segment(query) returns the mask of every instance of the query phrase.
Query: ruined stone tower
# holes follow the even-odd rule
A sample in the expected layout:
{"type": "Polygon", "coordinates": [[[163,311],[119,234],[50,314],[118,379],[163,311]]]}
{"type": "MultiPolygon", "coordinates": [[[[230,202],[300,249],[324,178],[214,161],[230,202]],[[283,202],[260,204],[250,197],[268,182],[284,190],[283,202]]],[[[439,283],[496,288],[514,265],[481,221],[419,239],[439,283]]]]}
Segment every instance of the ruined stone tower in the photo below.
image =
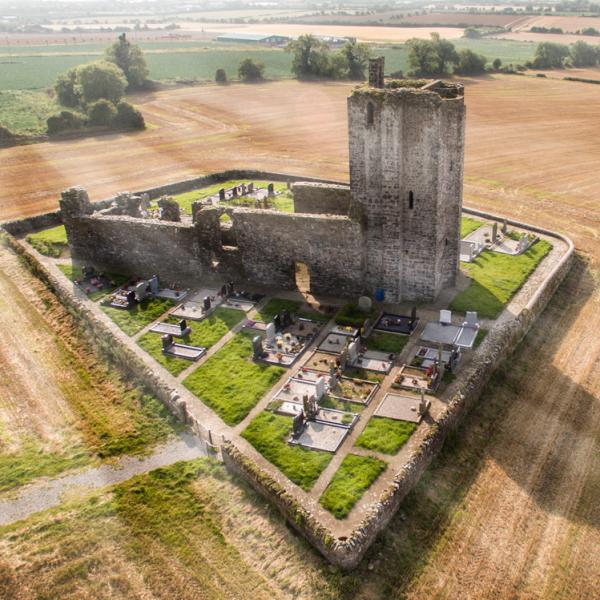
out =
{"type": "MultiPolygon", "coordinates": [[[[408,87],[391,88],[367,87],[358,89],[348,98],[350,167],[350,183],[352,200],[362,213],[364,237],[363,254],[363,267],[366,292],[373,293],[378,288],[384,288],[386,300],[434,300],[442,288],[454,285],[459,262],[460,220],[462,197],[465,115],[462,85],[437,81],[420,88],[408,87]]],[[[378,72],[384,69],[379,59],[370,69],[370,82],[379,84],[378,72]]]]}

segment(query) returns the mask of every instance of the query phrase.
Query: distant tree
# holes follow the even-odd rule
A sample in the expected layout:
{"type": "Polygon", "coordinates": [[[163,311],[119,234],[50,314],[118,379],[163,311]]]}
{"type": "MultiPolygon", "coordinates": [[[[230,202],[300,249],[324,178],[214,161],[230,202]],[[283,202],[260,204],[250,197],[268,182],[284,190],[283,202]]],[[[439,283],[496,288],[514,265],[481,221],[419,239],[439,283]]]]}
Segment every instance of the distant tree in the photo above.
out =
{"type": "Polygon", "coordinates": [[[458,55],[454,45],[451,42],[440,37],[439,33],[431,33],[431,39],[438,57],[438,73],[443,74],[448,73],[448,65],[456,65],[458,62],[458,55]]]}
{"type": "Polygon", "coordinates": [[[293,53],[292,65],[291,69],[298,79],[307,79],[331,76],[331,60],[329,47],[321,40],[310,34],[303,34],[298,39],[289,43],[286,47],[287,52],[293,53]]]}
{"type": "Polygon", "coordinates": [[[129,89],[142,89],[147,82],[149,72],[145,58],[142,51],[138,45],[130,43],[127,39],[125,33],[122,33],[116,42],[106,50],[106,60],[115,64],[121,69],[125,76],[129,89]]]}
{"type": "Polygon", "coordinates": [[[408,61],[410,68],[410,74],[415,75],[432,75],[438,73],[439,62],[436,49],[430,40],[418,39],[413,38],[407,41],[408,53],[408,61]]]}
{"type": "Polygon", "coordinates": [[[134,129],[145,129],[145,121],[142,113],[133,106],[127,102],[122,101],[117,104],[117,114],[114,120],[114,124],[120,127],[134,129]]]}
{"type": "Polygon", "coordinates": [[[501,68],[502,64],[502,62],[500,58],[495,58],[492,64],[494,70],[498,70],[501,68]]]}
{"type": "Polygon", "coordinates": [[[581,35],[594,36],[600,36],[600,31],[593,27],[589,27],[581,30],[580,33],[581,35]]]}
{"type": "Polygon", "coordinates": [[[256,61],[250,58],[246,58],[241,61],[238,68],[238,75],[241,80],[245,82],[256,82],[264,79],[264,71],[265,67],[264,63],[256,61]]]}
{"type": "Polygon", "coordinates": [[[569,55],[569,48],[565,45],[549,42],[541,42],[537,47],[532,64],[533,68],[542,69],[562,68],[564,65],[564,61],[569,55]]]}
{"type": "Polygon", "coordinates": [[[82,65],[76,68],[77,87],[80,91],[82,101],[86,104],[90,103],[102,98],[106,99],[115,104],[123,97],[127,84],[123,71],[113,63],[105,61],[99,61],[82,65]]]}
{"type": "Polygon", "coordinates": [[[111,125],[117,114],[117,111],[114,104],[107,100],[102,98],[88,105],[87,110],[88,120],[90,125],[95,125],[104,126],[111,125]]]}
{"type": "Polygon", "coordinates": [[[599,55],[595,47],[583,41],[578,41],[570,47],[569,52],[571,60],[573,66],[577,67],[594,66],[598,63],[599,55]]]}
{"type": "Polygon", "coordinates": [[[215,75],[215,82],[219,84],[223,84],[227,83],[227,76],[225,70],[221,68],[220,68],[216,70],[215,75]]]}
{"type": "Polygon", "coordinates": [[[481,35],[481,31],[475,27],[468,27],[464,29],[463,37],[471,39],[477,39],[482,37],[481,35]]]}
{"type": "Polygon", "coordinates": [[[367,67],[370,54],[370,48],[365,44],[359,43],[355,40],[350,40],[344,44],[340,51],[346,62],[347,76],[349,79],[359,81],[365,79],[365,71],[367,67]]]}
{"type": "Polygon", "coordinates": [[[462,75],[475,75],[485,72],[485,67],[487,60],[485,56],[476,53],[469,49],[461,49],[458,53],[458,63],[455,69],[455,72],[462,75]]]}
{"type": "Polygon", "coordinates": [[[73,108],[78,106],[81,100],[79,92],[77,88],[77,77],[76,68],[74,68],[58,76],[54,87],[59,103],[64,106],[73,108]]]}
{"type": "Polygon", "coordinates": [[[47,131],[50,136],[64,131],[78,129],[85,125],[85,120],[76,114],[70,111],[62,111],[58,114],[52,116],[47,119],[47,131]]]}

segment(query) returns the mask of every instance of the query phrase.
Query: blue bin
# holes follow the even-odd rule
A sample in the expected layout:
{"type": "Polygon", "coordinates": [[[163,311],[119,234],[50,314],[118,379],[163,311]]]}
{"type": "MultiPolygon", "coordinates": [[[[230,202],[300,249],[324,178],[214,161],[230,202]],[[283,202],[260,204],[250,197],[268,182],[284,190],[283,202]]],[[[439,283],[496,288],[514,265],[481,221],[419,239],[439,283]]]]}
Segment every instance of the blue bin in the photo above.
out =
{"type": "Polygon", "coordinates": [[[383,288],[376,288],[375,293],[375,300],[378,302],[382,302],[384,299],[385,294],[383,288]]]}

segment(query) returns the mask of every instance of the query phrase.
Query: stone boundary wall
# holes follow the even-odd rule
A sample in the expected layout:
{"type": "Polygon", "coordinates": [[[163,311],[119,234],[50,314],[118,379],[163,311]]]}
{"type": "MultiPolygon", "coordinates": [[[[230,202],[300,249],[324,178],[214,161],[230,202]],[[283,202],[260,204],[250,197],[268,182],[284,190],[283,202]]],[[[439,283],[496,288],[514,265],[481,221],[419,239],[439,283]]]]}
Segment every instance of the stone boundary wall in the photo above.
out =
{"type": "Polygon", "coordinates": [[[346,185],[326,184],[305,182],[294,183],[292,187],[294,200],[294,210],[296,213],[317,214],[349,215],[351,199],[350,187],[346,185]]]}
{"type": "MultiPolygon", "coordinates": [[[[434,457],[442,447],[446,436],[458,426],[465,415],[477,400],[494,372],[515,349],[546,306],[571,267],[574,255],[574,247],[570,239],[550,231],[516,221],[508,220],[508,224],[525,228],[560,239],[566,244],[567,250],[523,309],[515,318],[491,330],[480,347],[478,354],[461,377],[462,384],[425,438],[377,501],[370,506],[364,519],[347,537],[336,539],[328,529],[308,510],[302,506],[297,497],[287,491],[267,473],[258,467],[230,441],[224,443],[221,450],[224,463],[234,473],[242,477],[264,497],[275,504],[287,521],[331,562],[345,570],[351,570],[358,565],[373,542],[394,516],[407,493],[412,489],[434,457]]],[[[489,219],[499,220],[497,216],[470,209],[463,209],[465,213],[489,219]]]]}
{"type": "Polygon", "coordinates": [[[54,276],[39,260],[33,251],[9,233],[0,231],[0,242],[3,238],[7,243],[25,262],[32,273],[48,286],[79,326],[81,332],[99,354],[139,387],[157,398],[178,419],[189,426],[205,443],[208,449],[217,455],[219,450],[213,443],[211,432],[188,411],[186,403],[180,397],[177,391],[171,387],[129,347],[125,340],[119,338],[127,335],[119,331],[115,333],[87,304],[87,299],[80,299],[74,293],[70,284],[54,276]]]}

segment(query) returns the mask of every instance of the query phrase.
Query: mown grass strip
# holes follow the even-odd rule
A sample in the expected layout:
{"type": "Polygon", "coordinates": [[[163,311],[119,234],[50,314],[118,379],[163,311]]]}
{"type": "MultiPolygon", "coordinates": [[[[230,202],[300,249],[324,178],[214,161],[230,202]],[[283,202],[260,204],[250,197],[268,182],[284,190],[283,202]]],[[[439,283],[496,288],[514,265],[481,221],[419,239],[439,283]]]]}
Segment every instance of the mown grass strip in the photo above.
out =
{"type": "Polygon", "coordinates": [[[348,454],[343,460],[320,499],[320,504],[338,519],[344,519],[367,490],[387,467],[387,463],[374,457],[348,454]]]}
{"type": "Polygon", "coordinates": [[[129,309],[120,309],[103,305],[101,308],[125,333],[131,336],[134,335],[147,325],[156,320],[175,304],[170,300],[162,298],[149,298],[129,309]]]}
{"type": "Polygon", "coordinates": [[[27,235],[26,240],[29,244],[41,254],[49,257],[58,258],[68,246],[66,231],[64,225],[60,225],[55,227],[37,232],[27,235]]]}
{"type": "Polygon", "coordinates": [[[366,427],[356,441],[355,446],[390,455],[396,454],[407,441],[417,428],[417,424],[411,422],[391,419],[390,418],[373,416],[369,421],[366,427]]]}

